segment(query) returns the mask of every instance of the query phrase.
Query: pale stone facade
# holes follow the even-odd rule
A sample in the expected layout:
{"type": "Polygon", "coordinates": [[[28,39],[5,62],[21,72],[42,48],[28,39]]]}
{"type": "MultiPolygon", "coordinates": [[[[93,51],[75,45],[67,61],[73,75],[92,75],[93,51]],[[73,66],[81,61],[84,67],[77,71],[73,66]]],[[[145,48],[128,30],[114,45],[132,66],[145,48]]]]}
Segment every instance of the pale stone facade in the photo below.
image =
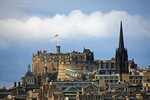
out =
{"type": "Polygon", "coordinates": [[[32,70],[34,74],[39,75],[43,74],[45,73],[45,69],[46,69],[48,73],[55,72],[53,71],[58,71],[59,67],[59,65],[63,64],[64,65],[70,66],[70,65],[74,64],[74,66],[78,66],[78,65],[82,64],[82,67],[84,66],[83,64],[88,65],[86,66],[93,64],[94,60],[94,57],[93,52],[92,52],[88,49],[84,49],[82,53],[80,52],[75,52],[75,51],[68,53],[70,52],[66,53],[61,53],[60,50],[60,46],[56,46],[56,53],[49,53],[46,51],[39,51],[35,54],[33,54],[32,63],[32,70]]]}
{"type": "Polygon", "coordinates": [[[82,74],[86,74],[90,72],[93,72],[94,68],[95,70],[95,65],[94,64],[84,63],[73,63],[69,64],[61,64],[59,65],[59,69],[57,79],[62,81],[65,80],[78,80],[79,75],[82,74]]]}
{"type": "Polygon", "coordinates": [[[150,81],[150,71],[141,71],[143,72],[139,72],[142,77],[143,75],[142,81],[145,82],[150,81]]]}

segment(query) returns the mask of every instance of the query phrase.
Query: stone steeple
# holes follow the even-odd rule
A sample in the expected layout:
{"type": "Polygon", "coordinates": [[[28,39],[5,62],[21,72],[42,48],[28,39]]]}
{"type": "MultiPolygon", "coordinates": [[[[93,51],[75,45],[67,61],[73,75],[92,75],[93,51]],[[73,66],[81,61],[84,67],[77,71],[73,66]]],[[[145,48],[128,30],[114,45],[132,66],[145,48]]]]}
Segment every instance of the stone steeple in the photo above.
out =
{"type": "Polygon", "coordinates": [[[122,22],[121,20],[120,27],[120,32],[119,45],[119,51],[122,52],[124,51],[124,44],[123,33],[122,22]]]}
{"type": "Polygon", "coordinates": [[[119,47],[116,51],[116,73],[119,74],[120,74],[120,81],[122,81],[122,74],[128,74],[128,55],[127,51],[124,47],[123,31],[122,25],[122,22],[121,20],[120,28],[120,32],[119,43],[119,47]]]}

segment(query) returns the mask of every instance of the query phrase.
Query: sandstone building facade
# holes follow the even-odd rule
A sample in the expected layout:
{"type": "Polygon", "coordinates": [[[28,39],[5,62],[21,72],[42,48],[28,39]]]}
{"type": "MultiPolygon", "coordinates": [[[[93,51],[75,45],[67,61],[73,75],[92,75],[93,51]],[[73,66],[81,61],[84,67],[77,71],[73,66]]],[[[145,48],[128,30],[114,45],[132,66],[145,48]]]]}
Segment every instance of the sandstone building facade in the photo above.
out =
{"type": "Polygon", "coordinates": [[[39,75],[46,73],[44,72],[48,72],[50,73],[56,71],[58,72],[60,64],[62,66],[66,66],[66,68],[73,69],[74,69],[75,66],[79,66],[80,68],[91,69],[92,66],[90,65],[93,65],[94,61],[94,56],[93,52],[92,52],[88,49],[86,49],[84,47],[83,53],[74,51],[70,53],[61,53],[60,48],[60,46],[56,46],[56,53],[49,53],[46,51],[37,51],[37,53],[35,54],[33,54],[32,63],[32,70],[34,74],[39,75]]]}

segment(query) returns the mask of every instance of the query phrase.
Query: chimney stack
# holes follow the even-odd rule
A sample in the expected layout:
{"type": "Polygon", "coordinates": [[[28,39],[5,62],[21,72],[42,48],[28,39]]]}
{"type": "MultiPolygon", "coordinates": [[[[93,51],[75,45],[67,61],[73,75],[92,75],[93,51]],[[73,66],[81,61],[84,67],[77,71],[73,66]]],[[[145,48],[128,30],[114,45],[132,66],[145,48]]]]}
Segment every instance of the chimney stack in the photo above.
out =
{"type": "Polygon", "coordinates": [[[16,87],[16,82],[14,82],[14,87],[16,87]]]}

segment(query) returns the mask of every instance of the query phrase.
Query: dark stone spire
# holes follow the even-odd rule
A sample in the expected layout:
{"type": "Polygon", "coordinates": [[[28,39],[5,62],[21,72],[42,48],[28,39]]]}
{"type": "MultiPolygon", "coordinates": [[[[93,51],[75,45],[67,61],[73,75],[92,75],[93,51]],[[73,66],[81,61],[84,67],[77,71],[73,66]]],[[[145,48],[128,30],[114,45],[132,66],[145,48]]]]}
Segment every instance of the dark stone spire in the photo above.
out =
{"type": "Polygon", "coordinates": [[[120,81],[122,81],[122,74],[128,74],[128,55],[127,51],[124,47],[123,31],[122,25],[122,22],[121,20],[120,29],[120,33],[119,42],[119,46],[117,50],[116,51],[116,73],[120,74],[120,81]]]}
{"type": "Polygon", "coordinates": [[[122,22],[121,20],[120,27],[120,31],[119,44],[119,51],[122,52],[124,51],[124,44],[123,33],[122,22]]]}

